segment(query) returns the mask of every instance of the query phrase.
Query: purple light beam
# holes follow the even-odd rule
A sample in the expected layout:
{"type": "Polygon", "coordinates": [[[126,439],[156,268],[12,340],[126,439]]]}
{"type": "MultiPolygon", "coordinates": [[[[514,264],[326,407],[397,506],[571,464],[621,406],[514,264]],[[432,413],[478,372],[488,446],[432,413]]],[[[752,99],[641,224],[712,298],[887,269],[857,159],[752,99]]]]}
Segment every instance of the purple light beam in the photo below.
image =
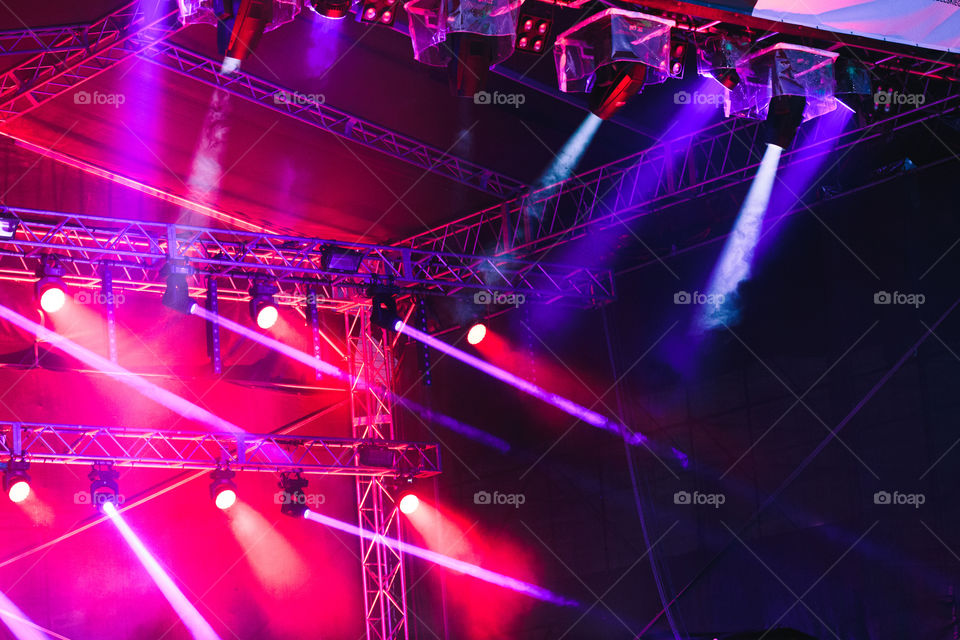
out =
{"type": "Polygon", "coordinates": [[[172,607],[196,640],[220,640],[219,636],[180,590],[125,521],[112,503],[106,501],[103,510],[117,528],[172,607]]]}
{"type": "Polygon", "coordinates": [[[727,304],[741,282],[749,278],[755,250],[760,237],[764,219],[770,200],[783,148],[772,144],[768,144],[762,160],[731,233],[723,249],[721,257],[712,274],[707,291],[707,304],[702,306],[703,312],[697,326],[700,331],[708,330],[720,324],[729,324],[736,319],[734,305],[727,304]]]}
{"type": "Polygon", "coordinates": [[[402,322],[398,319],[394,329],[487,374],[551,405],[592,426],[609,431],[625,438],[628,443],[635,445],[648,445],[648,440],[645,436],[626,427],[555,393],[546,390],[505,370],[461,350],[402,322]]]}
{"type": "MultiPolygon", "coordinates": [[[[217,323],[222,327],[241,336],[263,345],[324,374],[343,381],[352,387],[363,389],[368,388],[364,382],[333,365],[238,323],[213,313],[194,303],[189,312],[212,323],[217,323]]],[[[394,402],[405,407],[412,412],[473,440],[502,452],[510,451],[509,443],[488,433],[450,417],[433,411],[409,399],[385,389],[375,389],[380,393],[391,398],[394,402]]]]}
{"type": "MultiPolygon", "coordinates": [[[[4,593],[0,592],[0,618],[10,631],[16,640],[47,640],[48,634],[42,632],[40,627],[30,620],[4,593]]],[[[60,639],[64,636],[55,635],[60,639]]]]}
{"type": "Polygon", "coordinates": [[[304,514],[304,518],[352,535],[378,543],[401,553],[409,554],[427,561],[495,585],[506,588],[542,601],[561,606],[579,606],[578,602],[556,594],[546,589],[439,553],[389,537],[376,534],[364,529],[312,511],[308,509],[304,514]]]}

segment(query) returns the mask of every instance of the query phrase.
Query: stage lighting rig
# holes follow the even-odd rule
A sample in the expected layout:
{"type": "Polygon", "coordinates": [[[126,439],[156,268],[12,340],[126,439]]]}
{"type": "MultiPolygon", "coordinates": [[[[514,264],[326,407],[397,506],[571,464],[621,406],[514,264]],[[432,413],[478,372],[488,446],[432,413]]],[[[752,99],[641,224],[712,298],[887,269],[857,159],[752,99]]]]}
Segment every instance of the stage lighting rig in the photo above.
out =
{"type": "Polygon", "coordinates": [[[777,146],[783,149],[788,149],[792,144],[803,121],[803,116],[806,105],[806,100],[805,96],[789,95],[778,95],[771,98],[767,113],[766,124],[766,142],[777,146]]]}
{"type": "Polygon", "coordinates": [[[415,59],[424,64],[447,68],[451,92],[457,96],[474,98],[478,104],[487,102],[481,93],[490,67],[505,60],[514,52],[517,35],[517,21],[520,3],[510,0],[414,0],[405,4],[415,59]]]}
{"type": "Polygon", "coordinates": [[[57,254],[42,254],[36,273],[38,279],[35,285],[35,296],[41,308],[48,313],[55,313],[63,308],[66,302],[67,290],[63,277],[65,270],[57,254]]]}
{"type": "Polygon", "coordinates": [[[518,21],[516,48],[519,51],[524,51],[536,53],[541,53],[546,49],[551,27],[553,23],[552,16],[542,15],[528,11],[521,14],[518,21]]]}
{"type": "Polygon", "coordinates": [[[120,499],[118,481],[119,473],[114,469],[112,463],[95,463],[87,477],[91,481],[90,490],[91,503],[102,513],[104,505],[108,503],[119,506],[120,499]]]}
{"type": "Polygon", "coordinates": [[[731,90],[741,83],[741,78],[736,68],[738,63],[746,54],[749,50],[750,44],[749,40],[727,35],[712,35],[700,44],[698,48],[697,65],[698,75],[710,78],[718,82],[726,89],[731,90]]]}
{"type": "Polygon", "coordinates": [[[476,345],[483,341],[487,333],[487,327],[482,323],[479,322],[472,325],[468,331],[467,336],[467,342],[472,345],[476,345]]]}
{"type": "Polygon", "coordinates": [[[274,297],[279,290],[275,285],[262,281],[255,281],[250,289],[250,313],[252,318],[260,329],[269,329],[275,325],[279,317],[279,310],[274,297]]]}
{"type": "Polygon", "coordinates": [[[354,274],[358,272],[364,256],[362,252],[351,249],[329,245],[321,248],[321,266],[324,270],[328,270],[346,274],[354,274]]]}
{"type": "Polygon", "coordinates": [[[5,212],[0,212],[0,240],[8,240],[14,238],[21,222],[16,217],[9,213],[5,212]]]}
{"type": "Polygon", "coordinates": [[[829,113],[837,108],[834,64],[839,55],[834,52],[786,43],[779,43],[746,55],[736,61],[736,70],[742,81],[726,93],[725,114],[767,120],[767,142],[788,149],[801,122],[829,113]]]}
{"type": "Polygon", "coordinates": [[[190,265],[183,261],[171,261],[165,263],[159,274],[166,278],[166,288],[162,298],[162,304],[176,311],[189,314],[191,308],[195,301],[190,298],[189,293],[188,276],[193,275],[194,271],[190,265]]]}
{"type": "Polygon", "coordinates": [[[589,92],[588,102],[591,112],[603,119],[608,119],[645,85],[664,82],[670,74],[671,34],[675,21],[617,8],[608,8],[579,22],[558,36],[554,45],[555,59],[561,92],[589,92]]]}
{"type": "Polygon", "coordinates": [[[237,487],[233,480],[236,474],[232,471],[226,468],[219,468],[210,474],[211,482],[209,489],[211,498],[214,502],[217,508],[224,510],[229,508],[234,505],[237,499],[237,487]]]}
{"type": "Polygon", "coordinates": [[[9,498],[12,502],[17,503],[23,502],[30,495],[30,478],[27,472],[29,468],[29,463],[22,458],[17,459],[11,459],[7,462],[3,478],[3,487],[9,498]]]}
{"type": "Polygon", "coordinates": [[[357,447],[357,456],[358,464],[362,466],[392,468],[395,466],[396,456],[395,452],[387,447],[376,444],[362,444],[357,447]]]}
{"type": "Polygon", "coordinates": [[[281,513],[293,517],[302,517],[307,508],[307,504],[306,495],[304,491],[308,484],[307,480],[303,478],[299,472],[293,473],[287,473],[281,474],[281,479],[278,485],[281,490],[280,497],[281,509],[281,513]]]}
{"type": "Polygon", "coordinates": [[[325,18],[332,19],[341,19],[347,16],[352,3],[351,0],[307,0],[305,4],[313,12],[325,18]]]}
{"type": "Polygon", "coordinates": [[[396,300],[393,294],[382,292],[372,294],[371,305],[371,322],[376,326],[389,331],[396,331],[397,324],[400,320],[398,312],[396,300]]]}
{"type": "Polygon", "coordinates": [[[397,12],[400,8],[401,4],[400,0],[364,0],[360,6],[360,10],[357,15],[357,20],[362,22],[388,25],[392,25],[396,18],[397,12]]]}
{"type": "Polygon", "coordinates": [[[184,26],[201,23],[216,26],[217,44],[220,53],[224,58],[220,73],[231,74],[239,68],[243,60],[247,59],[256,47],[264,33],[293,20],[301,9],[301,0],[178,0],[180,19],[184,26]]]}

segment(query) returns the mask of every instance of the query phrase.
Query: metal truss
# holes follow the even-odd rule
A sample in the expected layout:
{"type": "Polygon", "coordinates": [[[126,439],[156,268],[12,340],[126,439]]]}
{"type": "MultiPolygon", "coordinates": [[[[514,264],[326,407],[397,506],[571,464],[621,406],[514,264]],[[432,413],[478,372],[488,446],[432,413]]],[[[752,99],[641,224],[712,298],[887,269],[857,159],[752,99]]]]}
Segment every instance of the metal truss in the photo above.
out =
{"type": "MultiPolygon", "coordinates": [[[[604,227],[627,224],[639,217],[653,213],[743,184],[753,178],[764,147],[764,127],[762,121],[731,119],[691,134],[662,142],[639,153],[446,224],[408,239],[398,245],[421,249],[470,253],[488,250],[491,255],[512,255],[529,259],[547,252],[559,245],[585,235],[595,226],[604,227]]],[[[895,129],[916,126],[960,108],[960,84],[951,84],[946,96],[884,120],[825,138],[813,147],[785,152],[780,159],[780,169],[875,139],[895,129]]],[[[820,127],[825,123],[818,118],[805,126],[820,127]]]]}
{"type": "MultiPolygon", "coordinates": [[[[175,7],[158,11],[156,16],[146,13],[149,3],[135,1],[126,5],[78,31],[76,27],[68,27],[50,37],[49,44],[38,53],[0,76],[0,121],[8,121],[73,88],[85,81],[117,65],[151,44],[169,36],[180,28],[175,7]]],[[[16,42],[19,38],[12,32],[6,32],[6,42],[16,42]]],[[[28,29],[22,38],[30,38],[32,32],[28,29]]]]}
{"type": "MultiPolygon", "coordinates": [[[[392,441],[395,436],[392,401],[394,359],[390,339],[385,331],[372,325],[369,312],[362,310],[345,316],[347,343],[347,360],[351,377],[350,402],[354,437],[367,442],[392,441]]],[[[405,640],[409,637],[403,552],[381,544],[378,540],[362,538],[360,542],[367,640],[405,640]]],[[[356,484],[360,526],[380,536],[403,539],[395,496],[396,487],[382,477],[357,477],[356,484]]]]}
{"type": "Polygon", "coordinates": [[[86,48],[88,42],[87,33],[88,24],[49,27],[42,27],[20,30],[8,30],[0,31],[0,56],[13,54],[18,55],[28,55],[70,51],[86,48]]]}
{"type": "Polygon", "coordinates": [[[375,150],[433,173],[501,198],[506,198],[519,194],[528,187],[524,183],[457,157],[413,139],[327,105],[320,99],[302,94],[239,71],[226,76],[219,73],[220,63],[164,41],[155,45],[144,53],[144,58],[199,81],[350,141],[375,150]]]}
{"type": "MultiPolygon", "coordinates": [[[[278,302],[301,305],[309,293],[314,293],[321,308],[343,311],[356,305],[358,294],[375,284],[418,293],[471,296],[482,291],[522,294],[533,300],[589,306],[613,299],[612,272],[501,257],[490,257],[421,250],[403,247],[329,241],[320,239],[137,221],[7,207],[0,215],[19,223],[13,239],[0,241],[0,279],[34,282],[37,255],[56,252],[67,269],[67,284],[85,288],[100,287],[103,267],[111,268],[114,288],[162,294],[166,283],[157,271],[167,260],[187,261],[197,274],[217,278],[222,300],[247,300],[251,280],[270,279],[281,287],[278,302]],[[337,256],[353,256],[358,266],[348,271],[328,262],[337,256]]],[[[197,278],[192,292],[200,297],[206,285],[197,278]]]]}
{"type": "Polygon", "coordinates": [[[377,440],[377,447],[392,454],[381,459],[392,459],[392,464],[374,467],[367,458],[362,465],[360,451],[371,444],[368,440],[323,437],[238,433],[217,433],[120,428],[114,427],[14,422],[0,422],[0,457],[26,459],[31,462],[89,465],[96,462],[107,462],[126,467],[204,470],[226,466],[235,471],[300,472],[304,474],[343,475],[371,478],[396,477],[400,472],[417,477],[428,477],[440,473],[439,450],[437,444],[377,440]]]}

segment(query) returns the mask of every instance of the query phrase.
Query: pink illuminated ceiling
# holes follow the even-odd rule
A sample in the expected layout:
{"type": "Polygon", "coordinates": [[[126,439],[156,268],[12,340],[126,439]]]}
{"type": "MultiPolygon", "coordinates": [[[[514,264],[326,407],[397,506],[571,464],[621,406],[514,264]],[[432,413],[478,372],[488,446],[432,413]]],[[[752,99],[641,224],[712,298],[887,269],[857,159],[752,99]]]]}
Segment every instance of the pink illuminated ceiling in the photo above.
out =
{"type": "MultiPolygon", "coordinates": [[[[317,129],[234,96],[220,102],[224,114],[217,145],[203,145],[200,141],[209,136],[214,90],[200,82],[139,58],[126,62],[84,83],[78,90],[123,96],[122,104],[82,105],[71,91],[0,127],[0,131],[170,193],[190,197],[219,210],[267,228],[325,237],[383,242],[399,239],[494,203],[495,197],[317,129]]],[[[305,94],[322,94],[329,105],[528,183],[534,181],[586,114],[581,109],[494,75],[491,88],[527,94],[525,107],[476,105],[450,96],[443,72],[415,63],[407,36],[382,27],[370,27],[350,21],[328,22],[304,13],[294,22],[266,35],[245,71],[305,94]]],[[[76,211],[121,217],[129,213],[154,219],[185,221],[179,208],[42,158],[3,139],[0,145],[0,161],[7,177],[4,201],[9,205],[76,211]]],[[[18,13],[33,26],[89,22],[124,2],[83,4],[56,2],[53,8],[18,13]]],[[[628,154],[647,138],[611,124],[586,162],[596,164],[628,154]]],[[[217,57],[212,26],[196,25],[174,36],[171,41],[211,58],[217,57]]],[[[555,87],[551,59],[525,58],[531,77],[544,78],[555,87]]],[[[0,12],[0,28],[24,28],[18,19],[0,12]]],[[[192,215],[187,222],[221,225],[192,215]]],[[[9,67],[19,59],[8,55],[0,64],[9,67]]]]}

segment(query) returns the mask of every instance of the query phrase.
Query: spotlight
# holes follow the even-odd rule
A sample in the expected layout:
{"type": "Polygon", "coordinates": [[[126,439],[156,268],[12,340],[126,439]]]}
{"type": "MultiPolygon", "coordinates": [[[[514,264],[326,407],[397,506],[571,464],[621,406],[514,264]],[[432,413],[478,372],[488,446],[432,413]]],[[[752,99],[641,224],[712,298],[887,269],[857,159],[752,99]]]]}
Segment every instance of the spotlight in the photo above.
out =
{"type": "Polygon", "coordinates": [[[306,6],[315,13],[323,17],[331,19],[342,19],[347,15],[351,4],[351,0],[308,0],[306,6]]]}
{"type": "Polygon", "coordinates": [[[471,98],[486,85],[486,80],[490,68],[494,62],[496,44],[493,38],[466,32],[455,32],[450,34],[445,44],[448,48],[451,57],[448,63],[448,79],[451,91],[454,96],[471,98]]]}
{"type": "Polygon", "coordinates": [[[588,104],[592,113],[605,120],[609,118],[633,96],[640,92],[645,82],[647,67],[640,63],[624,62],[615,62],[599,68],[596,73],[596,82],[588,97],[588,104]]]}
{"type": "Polygon", "coordinates": [[[64,307],[66,300],[66,286],[62,278],[64,274],[64,268],[60,261],[59,257],[54,254],[46,254],[41,257],[41,261],[36,272],[38,280],[35,286],[35,294],[41,308],[48,313],[55,313],[64,307]]]}
{"type": "Polygon", "coordinates": [[[210,490],[211,499],[213,499],[217,508],[223,510],[227,509],[235,504],[237,497],[237,488],[233,480],[236,473],[226,468],[222,469],[219,468],[210,474],[211,479],[210,490]]]}
{"type": "Polygon", "coordinates": [[[608,8],[581,21],[556,37],[555,60],[561,92],[589,92],[588,103],[590,110],[601,119],[608,119],[634,95],[640,92],[645,84],[663,83],[670,76],[671,32],[675,21],[618,8],[608,8]]]}
{"type": "Polygon", "coordinates": [[[543,50],[553,21],[547,18],[530,14],[521,14],[518,22],[517,39],[516,49],[522,51],[532,51],[538,53],[543,50]]]}
{"type": "Polygon", "coordinates": [[[711,78],[718,82],[728,90],[732,90],[740,84],[741,80],[740,76],[736,69],[736,65],[749,48],[749,42],[729,36],[715,36],[707,39],[698,49],[698,75],[711,78]]]}
{"type": "Polygon", "coordinates": [[[766,121],[766,141],[783,149],[788,149],[794,140],[800,125],[803,121],[803,116],[807,102],[805,96],[789,95],[779,95],[771,98],[766,121]]]}
{"type": "Polygon", "coordinates": [[[735,62],[741,83],[727,93],[725,107],[726,114],[767,120],[767,142],[784,149],[789,147],[801,122],[830,113],[837,108],[838,102],[835,96],[836,83],[834,65],[839,55],[835,52],[786,43],[779,43],[759,51],[745,55],[735,62]]]}
{"type": "Polygon", "coordinates": [[[19,227],[20,222],[14,215],[4,212],[0,212],[0,240],[6,240],[14,238],[19,227]]]}
{"type": "MultiPolygon", "coordinates": [[[[274,6],[273,0],[239,0],[239,6],[236,11],[229,11],[229,19],[218,21],[218,37],[225,56],[220,73],[228,74],[236,71],[257,46],[267,26],[274,18],[273,12],[274,6]]],[[[236,2],[223,2],[225,8],[229,5],[231,9],[236,2]]]]}
{"type": "Polygon", "coordinates": [[[674,78],[683,78],[683,73],[687,50],[687,46],[683,41],[673,40],[671,44],[669,67],[669,75],[674,78]]]}
{"type": "MultiPolygon", "coordinates": [[[[401,3],[397,0],[366,0],[361,5],[362,9],[358,14],[358,18],[360,22],[376,23],[388,25],[392,25],[396,16],[396,11],[399,7],[401,3]]],[[[349,9],[349,3],[347,5],[349,9]]]]}
{"type": "Polygon", "coordinates": [[[335,271],[341,273],[348,273],[353,274],[358,272],[364,255],[359,251],[333,246],[324,246],[321,250],[321,267],[325,270],[335,271]]]}
{"type": "Polygon", "coordinates": [[[22,459],[18,460],[11,459],[7,464],[3,480],[3,487],[12,502],[17,503],[23,502],[30,495],[30,479],[27,471],[29,467],[29,463],[22,459]]]}
{"type": "Polygon", "coordinates": [[[358,463],[362,466],[376,467],[393,468],[395,464],[395,455],[394,451],[384,446],[373,444],[361,444],[357,448],[358,463]]]}
{"type": "Polygon", "coordinates": [[[420,501],[417,495],[411,491],[407,491],[400,495],[400,498],[398,502],[398,507],[401,512],[407,515],[413,514],[419,507],[420,501]]]}
{"type": "Polygon", "coordinates": [[[487,330],[484,324],[480,323],[476,323],[468,330],[467,339],[468,343],[472,345],[477,345],[486,337],[487,330]]]}
{"type": "Polygon", "coordinates": [[[399,320],[396,301],[392,294],[382,293],[377,293],[372,296],[371,307],[371,320],[373,324],[389,331],[396,331],[396,324],[399,320]]]}
{"type": "Polygon", "coordinates": [[[269,329],[274,326],[278,319],[279,313],[274,297],[278,290],[276,286],[261,281],[257,281],[251,286],[250,293],[251,297],[250,304],[250,315],[261,329],[269,329]]]}
{"type": "Polygon", "coordinates": [[[118,506],[120,501],[118,481],[119,474],[110,463],[95,463],[88,475],[91,484],[90,489],[91,503],[102,512],[106,503],[118,506]]]}
{"type": "Polygon", "coordinates": [[[182,313],[189,313],[194,302],[189,296],[188,276],[193,274],[193,269],[183,261],[167,261],[159,273],[166,278],[166,288],[162,298],[162,303],[169,308],[182,313]]]}
{"type": "Polygon", "coordinates": [[[301,476],[299,472],[294,473],[286,473],[282,474],[281,479],[278,485],[281,490],[279,495],[281,506],[281,513],[293,517],[302,517],[307,509],[307,503],[304,488],[308,485],[308,481],[301,476]]]}

